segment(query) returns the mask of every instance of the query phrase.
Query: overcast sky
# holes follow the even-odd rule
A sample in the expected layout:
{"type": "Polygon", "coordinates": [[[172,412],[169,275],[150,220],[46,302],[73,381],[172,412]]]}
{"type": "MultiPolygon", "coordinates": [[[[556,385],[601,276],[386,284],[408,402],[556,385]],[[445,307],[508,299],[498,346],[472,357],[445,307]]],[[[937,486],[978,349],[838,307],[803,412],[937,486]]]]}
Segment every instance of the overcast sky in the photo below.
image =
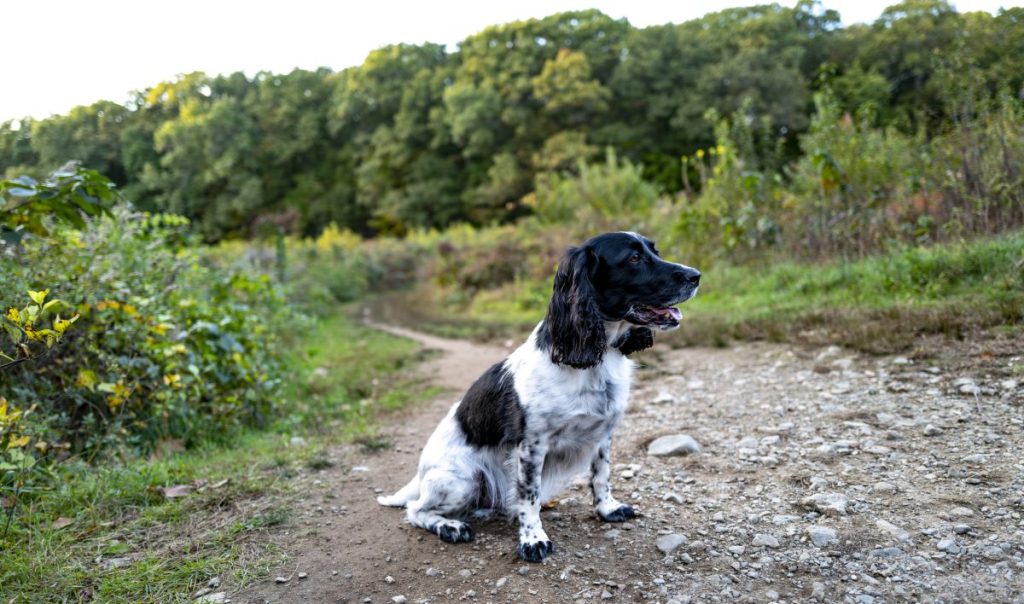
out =
{"type": "MultiPolygon", "coordinates": [[[[131,92],[197,69],[210,74],[267,70],[285,73],[297,67],[309,69],[326,66],[336,70],[361,63],[368,52],[385,44],[435,42],[452,45],[490,25],[575,9],[596,8],[615,18],[625,17],[636,26],[685,21],[723,8],[756,4],[759,0],[589,0],[415,1],[366,0],[355,3],[324,0],[251,1],[217,0],[126,1],[104,0],[6,0],[0,4],[0,121],[25,116],[41,118],[102,99],[124,102],[131,92]]],[[[845,24],[873,21],[892,0],[825,0],[825,6],[839,11],[845,24]]],[[[1020,6],[1023,0],[964,0],[955,3],[959,11],[984,10],[995,13],[1001,7],[1020,6]]]]}

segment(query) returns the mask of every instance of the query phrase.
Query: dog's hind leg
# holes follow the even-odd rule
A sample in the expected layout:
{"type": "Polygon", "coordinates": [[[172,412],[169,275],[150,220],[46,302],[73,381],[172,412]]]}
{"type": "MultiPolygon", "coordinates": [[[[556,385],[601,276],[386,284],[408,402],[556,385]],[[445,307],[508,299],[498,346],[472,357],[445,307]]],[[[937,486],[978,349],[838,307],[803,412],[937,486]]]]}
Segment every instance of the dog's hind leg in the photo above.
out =
{"type": "Polygon", "coordinates": [[[409,502],[418,498],[419,494],[419,476],[418,474],[413,477],[411,481],[394,494],[389,496],[380,496],[376,499],[380,505],[392,507],[405,507],[409,502]]]}
{"type": "Polygon", "coordinates": [[[411,524],[435,534],[445,541],[454,543],[471,541],[475,536],[469,524],[454,517],[461,517],[472,511],[478,498],[478,487],[475,481],[467,480],[456,473],[439,469],[432,469],[425,473],[419,485],[419,497],[407,504],[407,517],[411,524]]]}

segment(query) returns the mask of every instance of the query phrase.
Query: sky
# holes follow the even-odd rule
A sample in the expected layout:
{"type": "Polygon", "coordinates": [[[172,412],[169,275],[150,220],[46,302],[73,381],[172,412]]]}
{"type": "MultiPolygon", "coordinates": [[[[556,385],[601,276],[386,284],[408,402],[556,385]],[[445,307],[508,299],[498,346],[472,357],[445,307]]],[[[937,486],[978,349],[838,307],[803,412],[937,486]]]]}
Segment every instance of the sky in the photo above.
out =
{"type": "MultiPolygon", "coordinates": [[[[323,66],[338,70],[361,63],[369,51],[387,44],[437,42],[452,46],[489,25],[593,7],[615,18],[626,18],[636,27],[684,21],[730,7],[764,3],[769,0],[590,0],[416,1],[368,0],[343,2],[336,0],[239,1],[235,0],[6,0],[0,6],[0,121],[28,116],[40,119],[103,99],[125,103],[131,90],[140,90],[195,70],[213,74],[243,71],[251,75],[262,70],[286,73],[297,67],[311,70],[323,66]]],[[[844,24],[872,22],[892,0],[825,0],[824,7],[839,10],[844,24]]],[[[1024,0],[962,0],[953,4],[961,11],[982,10],[994,13],[1001,7],[1020,6],[1024,0]]],[[[780,0],[782,5],[793,6],[795,0],[780,0]]]]}

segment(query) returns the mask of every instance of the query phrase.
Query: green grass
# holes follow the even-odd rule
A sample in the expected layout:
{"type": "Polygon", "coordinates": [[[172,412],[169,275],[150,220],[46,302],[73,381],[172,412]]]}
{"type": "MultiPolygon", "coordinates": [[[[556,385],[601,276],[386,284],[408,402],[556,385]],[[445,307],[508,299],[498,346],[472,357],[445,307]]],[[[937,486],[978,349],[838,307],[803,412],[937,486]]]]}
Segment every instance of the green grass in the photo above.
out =
{"type": "Polygon", "coordinates": [[[1018,326],[1024,317],[1024,234],[1018,233],[1002,237],[946,246],[911,247],[851,262],[836,261],[818,265],[783,263],[761,267],[722,267],[705,272],[700,295],[684,307],[685,322],[679,341],[687,343],[721,343],[730,339],[804,340],[839,343],[874,352],[892,352],[910,347],[921,334],[938,333],[959,336],[969,329],[996,326],[1018,326]]]}
{"type": "Polygon", "coordinates": [[[268,431],[242,433],[226,444],[208,446],[147,460],[130,458],[96,467],[74,460],[58,465],[46,490],[26,496],[17,509],[17,515],[0,557],[0,602],[185,602],[214,575],[236,587],[263,577],[286,558],[283,552],[268,543],[265,533],[289,524],[289,503],[299,496],[289,485],[298,472],[332,466],[327,447],[343,440],[357,440],[372,448],[389,445],[376,435],[373,420],[378,411],[398,408],[414,398],[429,398],[415,382],[393,380],[398,371],[421,357],[414,343],[363,327],[340,315],[321,321],[316,329],[295,342],[287,354],[292,378],[283,395],[289,410],[268,431]],[[159,488],[185,484],[204,484],[186,497],[165,500],[159,488]],[[110,559],[129,557],[132,563],[110,569],[110,559]],[[72,520],[65,528],[48,528],[61,517],[72,520]],[[304,437],[305,444],[291,446],[292,436],[304,437]]]}

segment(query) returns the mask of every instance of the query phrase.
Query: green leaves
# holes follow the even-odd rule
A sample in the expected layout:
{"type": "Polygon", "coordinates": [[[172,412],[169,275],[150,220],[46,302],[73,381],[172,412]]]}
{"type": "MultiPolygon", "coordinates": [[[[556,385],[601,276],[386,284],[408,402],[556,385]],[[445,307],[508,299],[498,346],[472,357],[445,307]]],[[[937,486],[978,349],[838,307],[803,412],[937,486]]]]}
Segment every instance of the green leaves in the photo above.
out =
{"type": "Polygon", "coordinates": [[[26,175],[10,180],[0,180],[0,237],[0,241],[8,245],[20,245],[25,233],[41,236],[48,236],[53,223],[63,223],[78,229],[86,227],[86,218],[109,215],[111,205],[117,196],[112,182],[95,171],[81,168],[76,163],[69,163],[50,175],[46,181],[39,183],[26,175]]]}

